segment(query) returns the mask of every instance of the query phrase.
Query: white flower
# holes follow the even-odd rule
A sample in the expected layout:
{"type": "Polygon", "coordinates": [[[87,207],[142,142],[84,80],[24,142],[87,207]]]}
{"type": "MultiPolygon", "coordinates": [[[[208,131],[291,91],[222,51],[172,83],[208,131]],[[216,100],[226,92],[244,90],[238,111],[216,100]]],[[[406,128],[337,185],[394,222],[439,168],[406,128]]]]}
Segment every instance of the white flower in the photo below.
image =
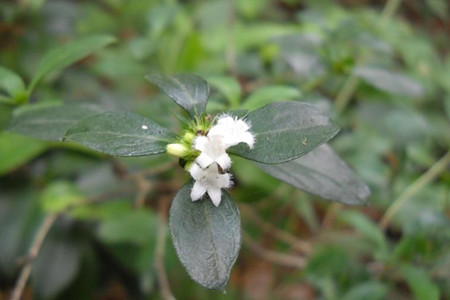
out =
{"type": "Polygon", "coordinates": [[[218,120],[216,125],[209,130],[208,137],[217,136],[223,136],[223,142],[226,148],[236,145],[242,142],[247,144],[252,149],[254,145],[255,139],[254,135],[250,131],[250,124],[243,120],[238,118],[227,115],[222,115],[218,120]]]}
{"type": "Polygon", "coordinates": [[[195,138],[193,146],[194,149],[201,151],[200,155],[196,158],[195,162],[201,166],[199,167],[205,168],[209,166],[214,162],[218,164],[223,170],[227,170],[231,165],[231,160],[226,151],[226,147],[223,140],[222,136],[211,136],[199,136],[195,138]]]}
{"type": "Polygon", "coordinates": [[[195,182],[190,195],[193,202],[200,199],[207,192],[215,207],[219,206],[221,199],[221,188],[228,188],[232,185],[230,173],[220,174],[217,163],[213,163],[205,169],[194,163],[189,170],[190,174],[194,178],[195,182]]]}

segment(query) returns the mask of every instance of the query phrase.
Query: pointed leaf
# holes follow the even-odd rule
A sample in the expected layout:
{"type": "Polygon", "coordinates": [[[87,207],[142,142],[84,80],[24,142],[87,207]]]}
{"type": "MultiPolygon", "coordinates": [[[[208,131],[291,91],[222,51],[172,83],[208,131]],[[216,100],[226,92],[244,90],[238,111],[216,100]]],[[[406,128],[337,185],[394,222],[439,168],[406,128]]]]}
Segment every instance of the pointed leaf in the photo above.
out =
{"type": "Polygon", "coordinates": [[[28,89],[29,93],[31,93],[38,83],[50,72],[62,69],[81,59],[106,46],[115,41],[114,37],[106,35],[97,35],[95,36],[88,36],[61,46],[47,53],[43,58],[34,76],[28,89]]]}
{"type": "Polygon", "coordinates": [[[15,114],[8,129],[10,131],[30,136],[44,140],[50,140],[61,141],[66,131],[71,127],[75,125],[81,120],[91,115],[97,114],[101,112],[100,108],[95,106],[75,104],[70,104],[66,105],[38,106],[40,105],[31,106],[21,110],[15,114]]]}
{"type": "Polygon", "coordinates": [[[323,198],[347,204],[366,204],[370,195],[370,190],[354,171],[347,166],[334,152],[329,145],[324,144],[309,153],[292,161],[279,164],[270,164],[254,163],[261,169],[271,175],[297,188],[319,196],[323,198]]]}
{"type": "Polygon", "coordinates": [[[281,101],[273,103],[254,111],[250,112],[246,118],[251,124],[251,130],[255,136],[255,145],[253,149],[249,149],[244,143],[231,148],[230,152],[248,159],[268,164],[285,162],[296,158],[306,154],[323,143],[325,143],[338,133],[339,129],[330,122],[329,118],[322,113],[315,106],[306,103],[281,101]]]}
{"type": "Polygon", "coordinates": [[[167,143],[177,137],[167,129],[159,125],[148,119],[132,113],[126,112],[107,112],[83,119],[79,123],[68,130],[65,136],[66,140],[77,142],[92,149],[112,155],[121,156],[139,156],[157,154],[165,152],[167,143]]]}
{"type": "Polygon", "coordinates": [[[206,81],[202,78],[198,76],[190,74],[180,74],[178,75],[147,75],[145,79],[156,85],[179,105],[189,113],[192,117],[201,115],[205,109],[209,94],[209,87],[206,81]]]}
{"type": "Polygon", "coordinates": [[[188,183],[180,189],[173,202],[170,211],[170,230],[174,246],[181,261],[191,278],[206,288],[224,290],[229,277],[231,268],[237,257],[241,244],[240,221],[238,208],[228,194],[223,193],[220,205],[216,208],[208,197],[193,203],[190,197],[192,183],[188,183]]]}
{"type": "Polygon", "coordinates": [[[420,268],[410,264],[406,264],[400,269],[409,287],[417,300],[436,300],[440,299],[440,292],[439,288],[437,284],[431,280],[430,276],[426,270],[420,268]]]}

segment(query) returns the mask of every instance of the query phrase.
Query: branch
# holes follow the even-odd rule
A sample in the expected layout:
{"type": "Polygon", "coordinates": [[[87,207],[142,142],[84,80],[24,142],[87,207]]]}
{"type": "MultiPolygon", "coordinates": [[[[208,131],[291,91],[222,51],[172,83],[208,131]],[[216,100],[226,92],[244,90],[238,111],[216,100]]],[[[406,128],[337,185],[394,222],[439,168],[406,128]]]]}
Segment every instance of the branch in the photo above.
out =
{"type": "Polygon", "coordinates": [[[10,300],[20,300],[24,289],[31,273],[32,268],[34,260],[38,255],[44,240],[50,229],[56,220],[59,214],[48,214],[44,220],[29,251],[26,262],[20,274],[10,298],[10,300]]]}

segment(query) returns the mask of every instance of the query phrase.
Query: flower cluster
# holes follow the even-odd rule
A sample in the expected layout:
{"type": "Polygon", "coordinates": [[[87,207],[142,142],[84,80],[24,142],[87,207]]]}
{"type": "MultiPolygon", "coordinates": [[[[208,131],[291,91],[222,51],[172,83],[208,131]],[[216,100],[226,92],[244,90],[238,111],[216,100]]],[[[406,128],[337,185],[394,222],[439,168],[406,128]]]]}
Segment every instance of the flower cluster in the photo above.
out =
{"type": "Polygon", "coordinates": [[[195,181],[191,193],[191,197],[192,201],[196,201],[202,198],[205,193],[207,193],[215,206],[219,206],[221,199],[221,188],[228,188],[232,186],[231,175],[228,171],[231,166],[231,160],[225,149],[241,143],[245,143],[251,148],[253,148],[255,141],[254,135],[250,132],[250,125],[245,120],[227,115],[223,115],[217,118],[216,124],[212,127],[207,118],[196,122],[193,127],[185,133],[182,140],[178,143],[168,145],[167,148],[168,153],[179,157],[184,161],[185,167],[195,181]],[[194,131],[195,135],[190,132],[194,131]]]}

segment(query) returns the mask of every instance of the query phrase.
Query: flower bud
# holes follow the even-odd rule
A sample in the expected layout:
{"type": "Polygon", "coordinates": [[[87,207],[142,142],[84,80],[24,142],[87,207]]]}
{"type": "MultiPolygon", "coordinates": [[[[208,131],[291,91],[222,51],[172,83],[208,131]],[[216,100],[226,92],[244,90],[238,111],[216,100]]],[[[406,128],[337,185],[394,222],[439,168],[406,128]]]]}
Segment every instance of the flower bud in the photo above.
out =
{"type": "Polygon", "coordinates": [[[174,143],[172,144],[168,144],[166,147],[167,153],[177,157],[182,157],[186,156],[189,152],[189,151],[188,147],[182,144],[178,143],[174,143]]]}
{"type": "Polygon", "coordinates": [[[189,144],[193,144],[192,143],[196,136],[192,133],[190,132],[186,132],[183,136],[183,140],[189,144]]]}

